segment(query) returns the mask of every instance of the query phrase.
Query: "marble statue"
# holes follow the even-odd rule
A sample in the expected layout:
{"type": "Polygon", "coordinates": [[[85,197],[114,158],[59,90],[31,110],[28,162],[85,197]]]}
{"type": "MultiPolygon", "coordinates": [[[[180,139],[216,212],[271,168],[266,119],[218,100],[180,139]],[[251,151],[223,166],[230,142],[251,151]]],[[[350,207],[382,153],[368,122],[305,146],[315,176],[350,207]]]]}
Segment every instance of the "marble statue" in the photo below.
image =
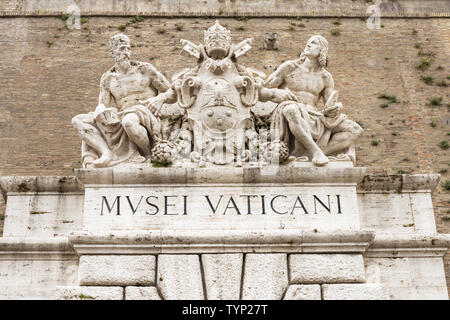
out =
{"type": "Polygon", "coordinates": [[[196,58],[198,62],[195,68],[186,69],[174,76],[174,87],[179,106],[187,110],[188,126],[193,135],[193,151],[190,156],[192,160],[202,165],[207,161],[214,164],[227,164],[234,163],[239,166],[250,158],[250,152],[246,146],[248,141],[249,131],[254,131],[254,126],[250,110],[258,101],[259,90],[265,77],[263,73],[253,69],[247,68],[237,63],[237,58],[251,49],[250,45],[253,39],[247,39],[237,44],[231,44],[231,32],[217,22],[204,33],[204,44],[197,45],[187,40],[181,40],[184,46],[182,51],[196,58]]]}
{"type": "Polygon", "coordinates": [[[83,167],[106,167],[115,165],[122,162],[134,161],[141,162],[145,161],[150,155],[152,145],[161,140],[161,124],[158,115],[159,109],[150,109],[144,105],[150,99],[166,92],[170,87],[169,81],[149,63],[131,61],[130,40],[125,34],[119,34],[112,37],[110,43],[112,54],[115,60],[115,65],[101,77],[99,102],[94,112],[78,115],[73,118],[72,122],[82,139],[82,153],[83,167]]]}
{"type": "Polygon", "coordinates": [[[331,74],[326,70],[328,45],[327,40],[321,36],[311,37],[299,59],[285,62],[267,78],[263,72],[238,64],[238,58],[250,51],[253,38],[248,38],[235,45],[231,40],[231,32],[217,22],[204,32],[204,44],[198,44],[182,39],[182,54],[195,57],[198,65],[177,72],[170,82],[149,63],[131,61],[130,56],[130,42],[127,36],[120,34],[111,38],[111,50],[116,63],[101,79],[99,103],[94,112],[75,116],[72,122],[82,139],[82,151],[83,167],[109,167],[122,163],[151,161],[154,165],[165,166],[175,163],[192,163],[200,165],[230,165],[241,166],[245,163],[265,165],[269,163],[283,164],[295,159],[299,161],[310,161],[317,166],[324,166],[331,160],[351,160],[355,163],[354,142],[362,133],[361,127],[342,113],[342,103],[338,102],[338,95],[331,74]],[[269,101],[277,104],[273,112],[263,116],[255,113],[253,108],[257,103],[269,101]],[[325,107],[319,112],[319,104],[322,99],[325,107]],[[166,108],[169,104],[176,108],[166,108]]]}
{"type": "Polygon", "coordinates": [[[272,74],[268,77],[260,91],[260,97],[262,101],[269,100],[279,103],[273,113],[271,121],[271,132],[275,132],[281,141],[289,148],[291,155],[299,157],[308,157],[315,165],[320,166],[326,165],[329,161],[328,156],[333,156],[337,159],[354,160],[354,155],[351,149],[355,141],[363,132],[362,128],[355,122],[348,119],[346,115],[342,113],[342,103],[338,102],[338,93],[334,88],[333,76],[326,70],[328,45],[327,40],[321,36],[314,36],[309,39],[305,48],[299,59],[285,62],[272,74]],[[317,108],[322,98],[326,106],[319,112],[317,108]]]}
{"type": "Polygon", "coordinates": [[[269,34],[270,33],[265,33],[263,43],[263,49],[268,50],[278,50],[277,43],[276,45],[277,37],[277,33],[273,33],[269,34]]]}

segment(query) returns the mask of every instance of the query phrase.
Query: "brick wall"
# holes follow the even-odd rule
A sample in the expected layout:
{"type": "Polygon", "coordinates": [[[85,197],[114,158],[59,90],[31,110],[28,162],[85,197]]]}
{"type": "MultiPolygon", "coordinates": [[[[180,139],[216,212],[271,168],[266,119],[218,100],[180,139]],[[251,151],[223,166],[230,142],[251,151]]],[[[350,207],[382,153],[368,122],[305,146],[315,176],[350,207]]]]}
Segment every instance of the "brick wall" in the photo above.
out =
{"type": "MultiPolygon", "coordinates": [[[[243,0],[121,0],[1,0],[0,5],[0,11],[39,12],[43,14],[63,12],[70,6],[76,3],[84,15],[89,12],[104,13],[126,13],[145,12],[146,14],[167,13],[178,15],[206,13],[235,14],[243,13],[250,14],[267,14],[272,15],[299,14],[308,14],[317,16],[326,15],[365,15],[367,7],[374,4],[374,1],[365,0],[243,0]]],[[[449,12],[450,4],[447,0],[383,0],[380,7],[384,15],[433,15],[437,13],[449,12]]]]}
{"type": "MultiPolygon", "coordinates": [[[[365,22],[357,18],[340,19],[340,25],[335,24],[336,19],[313,18],[298,20],[291,18],[256,18],[241,22],[232,18],[221,18],[220,22],[231,30],[234,42],[250,37],[255,38],[254,48],[239,63],[259,69],[269,75],[283,61],[297,57],[312,34],[323,34],[329,41],[330,72],[333,76],[347,115],[362,124],[365,132],[356,145],[358,166],[366,166],[369,173],[417,173],[442,172],[442,181],[450,179],[450,149],[442,149],[437,145],[442,141],[450,141],[450,97],[448,88],[435,85],[443,80],[450,84],[448,59],[450,51],[450,18],[416,19],[382,19],[383,28],[377,31],[367,30],[365,22]],[[264,32],[278,32],[279,51],[261,50],[264,32]],[[419,50],[434,55],[427,71],[420,71],[415,67],[425,56],[418,56],[419,50]],[[376,98],[382,93],[394,95],[400,103],[392,103],[386,109],[379,106],[386,101],[376,98]],[[431,98],[442,98],[439,106],[428,106],[431,98]],[[434,84],[428,85],[421,80],[421,76],[431,76],[434,84]],[[332,29],[340,29],[340,36],[331,35],[332,29]],[[378,141],[378,146],[372,145],[372,141],[378,141]],[[421,49],[414,48],[420,43],[421,49]]],[[[94,110],[97,101],[100,77],[113,63],[108,50],[108,39],[119,31],[116,27],[129,21],[130,17],[89,17],[80,30],[69,31],[58,17],[36,17],[32,18],[2,17],[0,23],[0,129],[0,175],[73,175],[73,169],[80,166],[80,140],[71,126],[71,119],[74,115],[94,110]]],[[[151,62],[169,77],[182,68],[196,65],[194,60],[179,55],[181,37],[196,42],[202,41],[203,30],[213,24],[214,19],[200,18],[178,18],[174,19],[148,18],[143,22],[129,25],[125,31],[133,43],[133,59],[151,62]],[[176,24],[183,26],[181,31],[177,30],[176,24]]],[[[432,193],[438,233],[450,233],[450,193],[440,186],[432,193]]],[[[446,269],[449,276],[450,260],[446,257],[446,269]]],[[[4,206],[0,203],[0,214],[4,213],[4,206]]]]}

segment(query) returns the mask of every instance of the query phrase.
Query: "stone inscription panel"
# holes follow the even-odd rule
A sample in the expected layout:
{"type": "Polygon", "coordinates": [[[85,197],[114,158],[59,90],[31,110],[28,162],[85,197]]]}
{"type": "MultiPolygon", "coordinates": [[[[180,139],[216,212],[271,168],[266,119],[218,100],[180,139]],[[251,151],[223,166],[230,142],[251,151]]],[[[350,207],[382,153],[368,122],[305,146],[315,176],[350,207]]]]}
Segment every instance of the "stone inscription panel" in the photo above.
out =
{"type": "Polygon", "coordinates": [[[248,186],[234,185],[204,185],[188,186],[184,185],[156,186],[86,186],[84,213],[84,229],[126,230],[161,229],[167,228],[176,229],[255,229],[316,228],[321,230],[350,229],[359,229],[359,219],[355,187],[351,186],[338,186],[292,185],[287,186],[257,185],[248,186]]]}

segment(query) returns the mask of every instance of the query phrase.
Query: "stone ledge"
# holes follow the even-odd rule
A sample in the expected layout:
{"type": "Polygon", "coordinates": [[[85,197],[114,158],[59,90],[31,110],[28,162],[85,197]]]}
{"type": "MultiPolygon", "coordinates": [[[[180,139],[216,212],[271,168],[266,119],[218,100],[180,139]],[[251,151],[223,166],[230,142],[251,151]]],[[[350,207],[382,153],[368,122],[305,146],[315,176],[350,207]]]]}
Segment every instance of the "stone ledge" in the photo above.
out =
{"type": "Polygon", "coordinates": [[[113,233],[102,233],[82,232],[73,233],[68,237],[79,255],[88,254],[146,254],[169,253],[221,253],[244,252],[272,253],[279,252],[289,253],[312,252],[346,252],[363,253],[367,249],[374,237],[374,231],[361,231],[315,232],[284,229],[286,230],[268,230],[255,232],[243,230],[215,230],[195,231],[175,230],[153,231],[121,231],[113,233]]]}
{"type": "Polygon", "coordinates": [[[433,190],[438,185],[440,178],[440,174],[420,174],[410,175],[405,174],[401,175],[366,175],[360,184],[358,184],[358,188],[365,191],[390,191],[413,190],[433,190]]]}
{"type": "Polygon", "coordinates": [[[77,178],[73,176],[4,176],[0,178],[0,188],[4,199],[6,200],[8,193],[25,193],[29,192],[33,193],[48,192],[69,193],[70,192],[83,192],[84,190],[78,182],[77,178]]]}
{"type": "Polygon", "coordinates": [[[155,168],[150,166],[136,165],[131,168],[128,166],[118,166],[113,168],[97,169],[76,169],[75,173],[79,181],[87,185],[131,185],[136,184],[145,185],[162,184],[166,185],[175,184],[216,184],[220,180],[220,184],[243,183],[253,184],[260,183],[297,183],[355,184],[359,182],[363,179],[366,169],[362,167],[348,168],[350,167],[315,167],[305,166],[297,167],[293,166],[265,167],[220,167],[220,166],[201,168],[183,168],[179,167],[161,168],[155,168]]]}
{"type": "Polygon", "coordinates": [[[78,260],[76,253],[66,237],[40,238],[32,238],[28,237],[24,238],[20,237],[0,237],[0,260],[78,260]]]}
{"type": "Polygon", "coordinates": [[[429,257],[444,256],[447,251],[450,247],[450,234],[381,234],[377,234],[373,242],[368,249],[366,255],[368,257],[429,257]]]}
{"type": "MultiPolygon", "coordinates": [[[[212,11],[199,12],[187,11],[182,12],[176,11],[161,11],[152,13],[146,12],[106,11],[82,11],[82,15],[86,17],[133,17],[137,15],[149,18],[214,18],[219,19],[234,18],[244,16],[250,18],[297,18],[299,15],[302,19],[321,18],[365,18],[369,16],[365,12],[355,13],[324,12],[304,11],[293,11],[255,12],[237,11],[230,14],[222,14],[212,11]]],[[[393,19],[410,18],[408,19],[425,18],[446,18],[450,17],[450,12],[402,12],[400,13],[383,13],[382,18],[393,19]]],[[[54,17],[59,18],[64,14],[68,12],[59,11],[49,12],[9,10],[4,11],[0,11],[0,17],[54,17]]]]}

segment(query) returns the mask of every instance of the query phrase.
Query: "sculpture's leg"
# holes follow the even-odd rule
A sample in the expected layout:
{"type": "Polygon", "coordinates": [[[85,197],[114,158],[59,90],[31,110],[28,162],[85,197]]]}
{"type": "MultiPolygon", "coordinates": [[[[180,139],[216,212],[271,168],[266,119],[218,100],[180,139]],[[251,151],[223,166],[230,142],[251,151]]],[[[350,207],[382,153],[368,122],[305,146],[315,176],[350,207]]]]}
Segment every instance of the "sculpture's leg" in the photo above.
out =
{"type": "Polygon", "coordinates": [[[340,125],[333,129],[333,135],[331,139],[326,148],[326,154],[329,155],[338,153],[343,151],[352,145],[357,139],[362,134],[363,130],[356,122],[347,119],[343,121],[340,125]]]}
{"type": "Polygon", "coordinates": [[[308,123],[303,119],[301,114],[297,106],[293,104],[285,106],[283,110],[283,114],[288,121],[290,130],[297,140],[301,142],[304,147],[312,154],[312,161],[315,165],[320,166],[326,165],[329,161],[323,152],[317,145],[313,139],[310,133],[308,123]]]}
{"type": "Polygon", "coordinates": [[[150,156],[150,143],[147,132],[146,128],[141,125],[138,116],[135,114],[129,113],[124,116],[121,121],[122,125],[130,140],[135,143],[145,157],[150,156]]]}
{"type": "Polygon", "coordinates": [[[113,155],[109,147],[103,138],[101,132],[95,127],[94,122],[93,116],[89,114],[81,114],[76,116],[72,120],[72,125],[77,129],[78,133],[83,140],[96,151],[100,154],[100,158],[94,161],[93,165],[97,167],[103,167],[107,166],[112,159],[113,155]]]}

